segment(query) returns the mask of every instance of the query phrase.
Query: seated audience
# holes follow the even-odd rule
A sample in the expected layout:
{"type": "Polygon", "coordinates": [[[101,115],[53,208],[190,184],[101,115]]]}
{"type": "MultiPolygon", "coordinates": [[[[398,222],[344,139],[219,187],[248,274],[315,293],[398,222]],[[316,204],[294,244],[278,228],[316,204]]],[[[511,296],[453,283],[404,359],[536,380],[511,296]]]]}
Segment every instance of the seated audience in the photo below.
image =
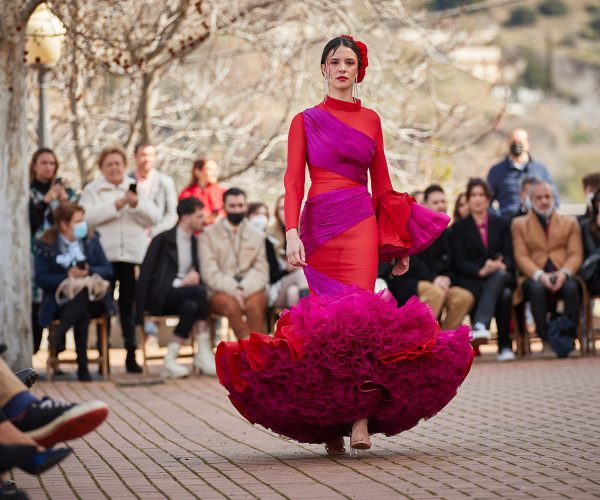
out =
{"type": "MultiPolygon", "coordinates": [[[[421,301],[430,305],[439,319],[443,311],[446,311],[441,323],[442,330],[457,329],[474,304],[474,298],[471,292],[454,284],[455,278],[448,229],[430,246],[424,251],[411,257],[409,271],[402,276],[392,278],[390,285],[390,290],[398,302],[398,306],[403,305],[412,296],[416,294],[421,301]]],[[[446,199],[443,189],[437,185],[432,185],[424,190],[424,205],[435,211],[445,213],[447,209],[446,199]]]]}
{"type": "Polygon", "coordinates": [[[112,302],[109,295],[105,295],[103,302],[90,302],[88,289],[84,288],[71,300],[59,305],[56,300],[55,293],[60,284],[68,277],[83,278],[95,274],[106,280],[112,279],[112,267],[103,250],[97,233],[90,232],[84,217],[84,209],[79,205],[72,203],[62,203],[54,211],[54,225],[43,233],[36,243],[35,274],[36,283],[44,292],[38,321],[41,327],[49,327],[53,318],[61,319],[58,327],[52,332],[52,336],[49,340],[49,367],[55,364],[56,347],[61,344],[67,331],[73,326],[78,365],[77,376],[80,381],[90,381],[91,377],[88,368],[87,351],[89,322],[91,317],[97,317],[104,312],[112,310],[112,302]]]}
{"type": "MultiPolygon", "coordinates": [[[[40,148],[33,155],[29,166],[30,184],[29,215],[31,236],[31,254],[33,263],[35,241],[41,234],[53,224],[52,213],[60,202],[75,201],[77,197],[76,192],[64,184],[61,177],[58,177],[59,162],[54,152],[47,148],[40,148]]],[[[34,276],[32,276],[32,320],[33,342],[33,353],[37,352],[41,342],[43,330],[38,323],[39,308],[42,300],[41,290],[36,286],[34,276]]]]}
{"type": "Polygon", "coordinates": [[[466,194],[462,191],[457,197],[455,201],[452,221],[454,223],[459,220],[466,218],[468,216],[469,212],[468,206],[466,198],[466,194]]]}
{"type": "Polygon", "coordinates": [[[224,215],[223,208],[223,193],[227,190],[218,183],[218,177],[219,171],[218,164],[212,159],[201,158],[193,162],[191,182],[179,195],[179,199],[190,197],[194,197],[203,202],[205,217],[205,227],[216,221],[219,217],[224,215]]]}
{"type": "Polygon", "coordinates": [[[589,218],[593,208],[592,204],[592,200],[595,194],[600,188],[600,173],[596,172],[587,175],[583,177],[582,181],[582,185],[586,203],[586,210],[584,214],[577,217],[577,219],[581,226],[584,221],[589,220],[589,218]]]}
{"type": "Polygon", "coordinates": [[[585,268],[590,267],[586,274],[585,279],[588,289],[592,295],[600,295],[600,188],[595,194],[591,201],[590,213],[588,215],[587,219],[583,220],[581,227],[584,255],[585,260],[581,270],[583,276],[585,268]]]}
{"type": "Polygon", "coordinates": [[[82,192],[80,201],[86,211],[86,219],[91,227],[99,231],[101,244],[113,266],[113,292],[116,282],[120,283],[118,302],[121,327],[127,352],[126,368],[129,373],[141,373],[142,369],[137,363],[135,356],[137,346],[134,326],[135,274],[136,266],[141,264],[147,248],[147,228],[155,225],[159,219],[158,210],[150,200],[146,199],[143,191],[137,192],[134,180],[126,175],[126,154],[121,148],[107,148],[101,152],[98,163],[102,176],[89,183],[82,192]]]}
{"type": "MultiPolygon", "coordinates": [[[[288,308],[297,303],[301,296],[308,294],[308,285],[302,269],[295,269],[289,266],[285,253],[285,228],[283,221],[284,196],[279,196],[276,205],[275,220],[269,227],[265,239],[267,260],[269,264],[269,283],[268,306],[278,308],[288,308]]],[[[251,224],[264,234],[267,230],[268,220],[268,207],[263,203],[249,203],[248,214],[248,219],[251,224]]]]}
{"type": "Polygon", "coordinates": [[[558,214],[555,209],[555,201],[552,186],[545,181],[535,181],[530,188],[530,195],[532,210],[528,215],[515,218],[512,224],[512,234],[515,259],[520,273],[526,278],[523,288],[525,299],[530,302],[537,333],[544,342],[548,341],[547,332],[547,314],[550,304],[555,304],[558,298],[563,300],[567,317],[577,324],[581,301],[579,285],[574,276],[581,266],[583,253],[580,229],[575,218],[558,214]]]}
{"type": "Polygon", "coordinates": [[[223,198],[226,217],[204,230],[200,236],[200,263],[202,279],[209,289],[209,305],[212,312],[227,317],[230,325],[238,339],[248,338],[250,331],[265,332],[267,298],[265,290],[269,279],[269,270],[263,235],[246,220],[247,205],[245,192],[237,188],[231,188],[224,193],[223,198]]]}
{"type": "Polygon", "coordinates": [[[145,310],[155,315],[168,315],[173,314],[179,316],[179,322],[175,328],[173,338],[167,347],[167,352],[161,372],[162,378],[180,378],[189,375],[187,368],[176,363],[177,356],[181,346],[193,329],[196,335],[197,351],[194,360],[195,367],[208,375],[215,375],[216,372],[209,330],[207,325],[208,307],[206,287],[201,283],[196,233],[202,230],[204,215],[202,202],[194,198],[185,198],[178,203],[177,212],[179,219],[175,227],[154,237],[149,247],[141,267],[136,296],[136,322],[141,325],[144,321],[143,314],[145,310]]]}
{"type": "Polygon", "coordinates": [[[490,338],[489,325],[495,315],[498,330],[498,361],[506,361],[514,359],[510,337],[510,322],[512,299],[512,290],[514,286],[513,265],[510,231],[508,224],[504,219],[488,212],[491,199],[491,192],[486,182],[479,178],[469,180],[466,192],[466,196],[470,214],[465,218],[454,223],[451,234],[452,251],[455,256],[454,263],[456,271],[456,284],[469,290],[475,298],[475,306],[471,314],[474,344],[487,342],[490,338]]]}

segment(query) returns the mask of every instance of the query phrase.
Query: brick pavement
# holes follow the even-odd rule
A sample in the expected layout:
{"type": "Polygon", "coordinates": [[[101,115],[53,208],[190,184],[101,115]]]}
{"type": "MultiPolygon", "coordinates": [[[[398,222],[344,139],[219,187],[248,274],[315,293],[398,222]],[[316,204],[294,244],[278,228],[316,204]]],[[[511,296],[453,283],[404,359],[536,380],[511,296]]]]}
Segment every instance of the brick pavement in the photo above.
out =
{"type": "Polygon", "coordinates": [[[80,383],[74,382],[39,383],[36,392],[75,401],[99,398],[111,405],[111,415],[99,431],[71,444],[75,453],[59,467],[37,478],[17,471],[14,478],[34,499],[157,498],[374,498],[511,498],[600,498],[600,356],[562,360],[535,359],[505,364],[494,363],[489,355],[476,363],[457,397],[440,415],[393,439],[375,436],[373,449],[357,459],[347,457],[327,458],[321,446],[303,445],[283,439],[242,419],[229,403],[224,391],[213,378],[199,377],[164,384],[126,387],[109,382],[80,383]]]}

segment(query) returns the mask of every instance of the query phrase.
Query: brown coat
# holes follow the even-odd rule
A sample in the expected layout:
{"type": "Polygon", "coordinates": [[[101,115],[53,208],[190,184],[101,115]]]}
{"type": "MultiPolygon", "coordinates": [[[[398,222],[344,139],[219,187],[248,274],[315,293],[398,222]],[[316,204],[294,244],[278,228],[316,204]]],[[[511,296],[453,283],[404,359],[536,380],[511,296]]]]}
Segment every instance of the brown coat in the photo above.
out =
{"type": "Polygon", "coordinates": [[[512,234],[514,257],[519,271],[527,278],[531,278],[536,271],[544,268],[546,263],[549,259],[557,270],[563,268],[569,270],[572,274],[576,274],[580,267],[583,259],[582,243],[579,225],[574,217],[560,215],[555,211],[551,217],[547,236],[536,214],[531,211],[526,215],[515,218],[512,223],[512,234]]]}

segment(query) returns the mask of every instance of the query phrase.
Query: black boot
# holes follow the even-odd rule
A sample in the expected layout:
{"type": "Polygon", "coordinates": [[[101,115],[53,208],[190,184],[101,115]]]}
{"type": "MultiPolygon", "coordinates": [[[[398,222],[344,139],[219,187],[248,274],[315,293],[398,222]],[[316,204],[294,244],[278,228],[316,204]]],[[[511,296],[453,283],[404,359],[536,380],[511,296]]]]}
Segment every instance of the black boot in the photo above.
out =
{"type": "Polygon", "coordinates": [[[126,371],[129,373],[142,373],[142,368],[138,364],[135,356],[136,352],[135,348],[130,348],[127,350],[126,365],[126,371]]]}
{"type": "Polygon", "coordinates": [[[78,366],[77,375],[79,381],[83,382],[87,382],[92,381],[92,378],[88,367],[87,350],[77,351],[77,362],[78,366]]]}

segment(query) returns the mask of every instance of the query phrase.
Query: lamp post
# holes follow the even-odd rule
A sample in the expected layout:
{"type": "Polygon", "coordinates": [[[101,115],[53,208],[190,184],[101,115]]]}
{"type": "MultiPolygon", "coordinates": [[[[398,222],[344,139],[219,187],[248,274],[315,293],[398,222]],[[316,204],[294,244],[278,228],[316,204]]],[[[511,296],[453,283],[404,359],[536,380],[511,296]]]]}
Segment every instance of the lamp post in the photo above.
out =
{"type": "Polygon", "coordinates": [[[47,76],[52,67],[56,65],[61,56],[63,42],[66,31],[61,21],[51,12],[46,4],[42,3],[34,10],[27,23],[25,61],[38,71],[39,97],[38,142],[39,147],[51,147],[51,138],[49,130],[49,118],[46,92],[47,76]]]}

